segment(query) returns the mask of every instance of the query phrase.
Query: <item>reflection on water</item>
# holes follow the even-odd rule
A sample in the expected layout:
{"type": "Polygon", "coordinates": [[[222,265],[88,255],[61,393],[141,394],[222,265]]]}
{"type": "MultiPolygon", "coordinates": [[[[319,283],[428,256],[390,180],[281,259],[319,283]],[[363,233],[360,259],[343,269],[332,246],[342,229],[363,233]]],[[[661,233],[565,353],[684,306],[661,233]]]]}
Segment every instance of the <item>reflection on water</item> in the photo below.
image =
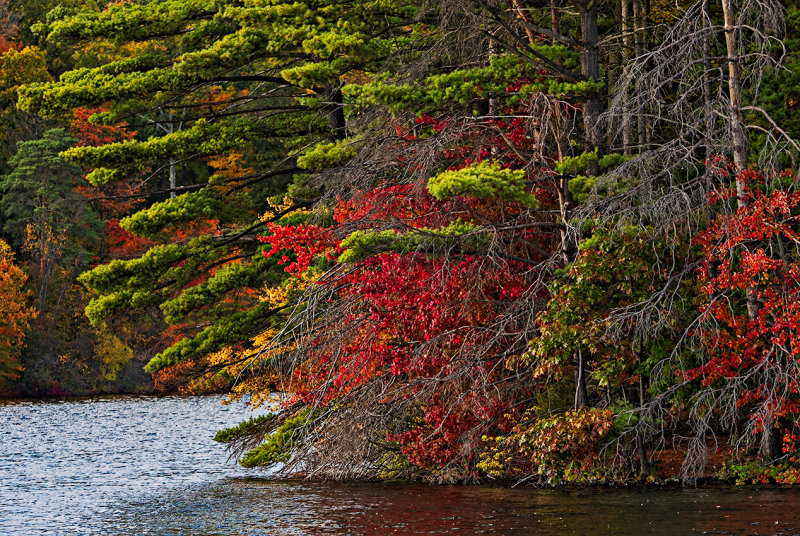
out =
{"type": "Polygon", "coordinates": [[[596,489],[577,491],[526,489],[439,487],[410,485],[368,484],[355,485],[291,483],[252,479],[226,479],[191,491],[169,494],[148,514],[131,517],[124,534],[348,535],[361,536],[402,535],[493,535],[497,536],[604,535],[759,534],[800,534],[800,498],[794,490],[638,490],[596,489]],[[153,526],[149,523],[154,519],[163,520],[153,526]]]}
{"type": "Polygon", "coordinates": [[[210,440],[215,430],[238,422],[244,413],[241,406],[221,406],[219,397],[180,398],[119,397],[55,402],[0,403],[0,535],[76,534],[153,535],[345,535],[362,536],[434,534],[453,535],[551,535],[574,534],[598,535],[683,534],[800,534],[800,493],[793,490],[723,489],[616,489],[552,490],[374,484],[299,483],[269,480],[228,463],[224,449],[210,440]]]}

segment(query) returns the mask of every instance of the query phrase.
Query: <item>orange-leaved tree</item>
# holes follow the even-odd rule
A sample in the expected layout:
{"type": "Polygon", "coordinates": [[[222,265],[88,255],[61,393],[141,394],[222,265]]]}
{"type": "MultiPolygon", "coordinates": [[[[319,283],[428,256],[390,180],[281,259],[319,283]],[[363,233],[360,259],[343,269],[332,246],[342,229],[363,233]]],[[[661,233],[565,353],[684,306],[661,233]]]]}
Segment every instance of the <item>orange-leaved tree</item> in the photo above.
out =
{"type": "Polygon", "coordinates": [[[0,391],[18,377],[22,369],[18,359],[19,354],[23,346],[25,334],[30,320],[34,317],[34,312],[28,303],[30,296],[24,287],[27,277],[23,271],[15,263],[13,253],[9,245],[0,239],[0,391]]]}

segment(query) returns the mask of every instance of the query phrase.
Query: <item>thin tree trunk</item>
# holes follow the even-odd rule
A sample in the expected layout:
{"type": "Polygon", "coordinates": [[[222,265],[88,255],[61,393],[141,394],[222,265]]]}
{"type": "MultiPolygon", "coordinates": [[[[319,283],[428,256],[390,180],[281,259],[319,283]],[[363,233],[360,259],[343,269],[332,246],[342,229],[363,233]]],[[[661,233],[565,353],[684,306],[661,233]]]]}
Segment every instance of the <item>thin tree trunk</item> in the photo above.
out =
{"type": "MultiPolygon", "coordinates": [[[[645,54],[647,38],[646,33],[647,7],[642,4],[643,0],[634,0],[633,4],[634,18],[634,33],[635,55],[639,57],[645,54]]],[[[643,106],[644,92],[640,90],[642,81],[638,79],[637,84],[636,98],[639,102],[637,116],[638,152],[642,152],[649,142],[648,138],[647,119],[644,113],[646,106],[643,106]]]]}
{"type": "Polygon", "coordinates": [[[568,232],[568,228],[571,209],[572,204],[571,199],[571,194],[568,188],[569,179],[565,176],[560,181],[558,192],[559,208],[561,223],[560,235],[562,260],[565,267],[569,265],[577,257],[577,245],[574,240],[571,240],[568,232]]]}
{"type": "MultiPolygon", "coordinates": [[[[637,437],[637,447],[640,463],[640,471],[642,475],[646,475],[650,473],[651,468],[648,457],[647,440],[640,432],[637,437]]],[[[635,348],[636,343],[634,343],[634,351],[638,359],[639,369],[639,409],[644,408],[646,401],[646,393],[647,387],[643,367],[643,357],[641,351],[636,351],[635,348]]]]}
{"type": "MultiPolygon", "coordinates": [[[[703,50],[703,63],[704,67],[703,80],[703,92],[705,123],[705,158],[708,159],[714,156],[713,149],[714,119],[713,115],[711,71],[712,73],[711,54],[711,48],[710,37],[708,33],[704,33],[702,42],[703,50]]],[[[703,4],[703,8],[704,23],[707,29],[711,24],[710,11],[710,0],[704,0],[703,4]]],[[[708,187],[709,191],[711,186],[709,183],[708,187]]]]}
{"type": "Polygon", "coordinates": [[[48,280],[46,256],[47,254],[47,246],[43,237],[40,237],[40,251],[39,268],[40,284],[38,300],[38,326],[40,330],[43,329],[44,319],[44,311],[46,303],[46,298],[48,287],[48,280]]]}
{"type": "MultiPolygon", "coordinates": [[[[620,0],[621,21],[622,29],[622,37],[620,51],[620,64],[624,72],[631,58],[634,48],[633,44],[634,38],[633,4],[632,0],[620,0]]],[[[623,150],[626,155],[631,155],[634,136],[634,125],[631,114],[626,111],[631,108],[628,104],[631,99],[630,92],[626,90],[624,94],[624,98],[626,103],[622,117],[622,122],[623,150]]]]}
{"type": "MultiPolygon", "coordinates": [[[[745,127],[741,109],[742,105],[740,68],[737,44],[737,30],[735,26],[735,18],[733,12],[732,0],[722,0],[722,4],[725,28],[725,37],[727,53],[728,79],[730,102],[730,126],[732,135],[734,164],[737,172],[745,169],[747,164],[745,127]]],[[[746,202],[743,197],[743,182],[737,179],[737,192],[739,196],[739,206],[746,206],[746,202]]]]}
{"type": "Polygon", "coordinates": [[[101,204],[99,204],[98,213],[99,219],[101,223],[100,238],[100,251],[99,255],[101,264],[105,261],[105,231],[106,227],[104,219],[104,212],[101,204]]]}
{"type": "Polygon", "coordinates": [[[560,0],[550,0],[551,29],[552,29],[554,33],[560,33],[560,0]]]}
{"type": "MultiPolygon", "coordinates": [[[[577,256],[577,244],[570,237],[568,232],[573,200],[569,187],[570,175],[563,175],[558,179],[557,186],[560,219],[562,226],[560,230],[561,248],[562,257],[564,266],[568,266],[577,256]]],[[[558,152],[558,161],[568,155],[569,147],[566,124],[568,120],[560,107],[555,104],[551,119],[554,126],[554,135],[558,152]]]]}
{"type": "Polygon", "coordinates": [[[576,361],[576,381],[575,404],[575,409],[588,406],[588,396],[585,377],[585,364],[582,351],[579,350],[575,355],[576,361]]]}
{"type": "Polygon", "coordinates": [[[177,181],[176,174],[176,161],[172,158],[170,158],[169,171],[169,181],[170,197],[171,199],[175,198],[176,194],[177,181]]]}
{"type": "MultiPolygon", "coordinates": [[[[41,226],[39,232],[39,274],[40,280],[38,300],[38,328],[42,331],[44,323],[44,312],[49,281],[49,275],[47,272],[47,259],[49,248],[50,234],[51,230],[47,226],[47,225],[39,220],[41,226]]],[[[40,205],[42,209],[42,213],[46,215],[47,202],[43,195],[40,198],[40,205]]]]}
{"type": "MultiPolygon", "coordinates": [[[[177,179],[176,174],[176,160],[172,157],[169,158],[169,174],[168,179],[169,183],[170,199],[174,199],[176,196],[177,179]]],[[[169,136],[175,132],[175,126],[173,121],[174,117],[172,112],[168,112],[167,117],[168,121],[165,130],[169,136]]]]}
{"type": "MultiPolygon", "coordinates": [[[[733,11],[732,0],[722,0],[722,4],[725,27],[725,37],[727,53],[728,77],[728,84],[730,100],[730,124],[732,139],[734,164],[737,175],[736,181],[737,195],[737,207],[742,208],[747,207],[747,201],[745,197],[745,185],[739,173],[746,169],[747,163],[746,140],[744,121],[741,109],[742,105],[740,71],[737,44],[737,33],[733,11]]],[[[746,290],[747,300],[748,317],[752,321],[757,319],[759,307],[753,287],[746,290]]]]}

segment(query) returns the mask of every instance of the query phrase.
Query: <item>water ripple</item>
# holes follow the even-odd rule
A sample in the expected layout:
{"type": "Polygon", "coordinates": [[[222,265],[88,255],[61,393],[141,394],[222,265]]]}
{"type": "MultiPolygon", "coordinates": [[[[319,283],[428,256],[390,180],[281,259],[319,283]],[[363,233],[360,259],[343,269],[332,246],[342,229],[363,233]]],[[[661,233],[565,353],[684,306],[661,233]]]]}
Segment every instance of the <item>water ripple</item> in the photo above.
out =
{"type": "Polygon", "coordinates": [[[580,490],[485,487],[434,487],[418,485],[285,482],[253,477],[264,473],[246,471],[228,462],[224,448],[210,440],[216,430],[234,424],[248,415],[242,406],[221,406],[219,397],[109,397],[47,402],[0,402],[0,536],[75,535],[164,536],[304,536],[463,535],[516,536],[681,534],[780,535],[800,534],[800,493],[791,489],[584,489],[580,490]]]}
{"type": "Polygon", "coordinates": [[[246,411],[241,405],[221,406],[221,397],[105,397],[44,402],[24,401],[0,403],[0,534],[106,534],[108,517],[127,508],[125,501],[133,498],[141,501],[156,497],[164,491],[212,481],[228,476],[245,475],[243,470],[228,462],[224,447],[211,441],[216,430],[232,425],[241,420],[246,411]]]}

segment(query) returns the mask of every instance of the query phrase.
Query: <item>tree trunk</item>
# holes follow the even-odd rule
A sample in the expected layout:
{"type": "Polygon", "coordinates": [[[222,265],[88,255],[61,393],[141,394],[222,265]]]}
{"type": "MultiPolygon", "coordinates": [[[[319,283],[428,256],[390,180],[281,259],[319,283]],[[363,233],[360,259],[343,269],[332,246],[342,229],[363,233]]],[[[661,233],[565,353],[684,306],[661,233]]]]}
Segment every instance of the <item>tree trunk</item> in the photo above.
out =
{"type": "MultiPolygon", "coordinates": [[[[561,253],[564,267],[568,266],[577,257],[577,241],[571,237],[568,232],[573,201],[569,186],[570,175],[565,174],[558,179],[557,186],[560,222],[561,253]]],[[[569,121],[564,112],[559,106],[555,104],[551,120],[553,124],[553,132],[558,152],[557,156],[559,161],[568,155],[570,149],[568,135],[568,125],[569,121]]]]}
{"type": "MultiPolygon", "coordinates": [[[[39,241],[39,275],[38,312],[38,328],[42,331],[44,324],[44,312],[46,304],[46,298],[48,290],[49,279],[48,268],[48,257],[51,246],[49,245],[52,231],[45,222],[39,221],[40,226],[38,239],[39,241]]],[[[47,202],[42,194],[39,201],[43,213],[46,214],[47,202]]]]}
{"type": "Polygon", "coordinates": [[[344,112],[343,95],[340,87],[336,86],[329,86],[325,91],[325,95],[328,102],[326,106],[329,119],[329,123],[333,136],[334,140],[343,140],[347,138],[347,134],[346,120],[344,112]]]}
{"type": "MultiPolygon", "coordinates": [[[[637,447],[640,463],[640,471],[642,475],[646,475],[650,473],[651,468],[648,457],[647,438],[640,432],[637,436],[637,447]]],[[[634,352],[638,358],[639,370],[639,409],[644,408],[646,401],[646,396],[647,382],[644,375],[643,364],[643,359],[641,351],[636,351],[634,343],[634,352]]]]}
{"type": "Polygon", "coordinates": [[[556,33],[560,33],[560,0],[550,0],[551,29],[556,33]]]}
{"type": "Polygon", "coordinates": [[[575,409],[588,406],[588,396],[585,377],[585,364],[582,351],[579,350],[575,355],[576,361],[575,376],[576,374],[575,409]]]}
{"type": "MultiPolygon", "coordinates": [[[[177,178],[176,177],[176,160],[172,157],[169,158],[169,174],[168,179],[169,183],[168,186],[170,193],[170,199],[174,199],[176,195],[177,178]]],[[[168,112],[167,116],[168,121],[165,130],[169,136],[175,132],[174,116],[172,112],[168,112]]]]}
{"type": "Polygon", "coordinates": [[[100,250],[99,254],[100,258],[100,264],[104,263],[105,259],[105,233],[106,227],[104,219],[104,213],[103,208],[101,203],[98,208],[98,217],[102,225],[100,233],[100,250]]]}
{"type": "MultiPolygon", "coordinates": [[[[745,126],[741,109],[742,104],[741,95],[741,83],[737,42],[737,33],[731,0],[722,0],[722,4],[725,27],[725,35],[728,70],[728,81],[730,104],[730,126],[732,138],[734,164],[737,175],[736,181],[737,195],[737,207],[742,208],[747,207],[747,201],[745,197],[745,185],[738,173],[746,169],[747,163],[745,126]]],[[[753,287],[746,290],[748,317],[752,322],[757,319],[759,308],[753,287]]]]}
{"type": "Polygon", "coordinates": [[[761,453],[762,463],[771,463],[782,455],[782,437],[779,429],[771,425],[764,429],[762,436],[761,453]]]}
{"type": "MultiPolygon", "coordinates": [[[[581,5],[580,12],[582,37],[581,60],[581,69],[583,77],[587,80],[598,81],[600,77],[598,49],[599,38],[597,21],[598,13],[595,2],[581,5]]],[[[599,122],[603,109],[603,104],[600,92],[593,92],[585,97],[583,104],[583,116],[586,135],[586,149],[590,151],[596,148],[601,157],[605,150],[600,128],[599,122]]],[[[599,171],[595,163],[590,173],[597,175],[599,171]]]]}
{"type": "MultiPolygon", "coordinates": [[[[638,57],[643,55],[646,51],[646,21],[649,8],[642,4],[643,0],[634,0],[633,4],[634,18],[634,37],[635,55],[638,57]]],[[[645,108],[643,100],[643,92],[639,87],[640,81],[637,82],[637,93],[636,97],[639,101],[637,117],[638,152],[643,151],[650,141],[648,138],[647,119],[644,112],[645,108]]]]}
{"type": "MultiPolygon", "coordinates": [[[[742,104],[741,97],[741,81],[737,42],[737,36],[738,32],[735,26],[735,18],[733,12],[732,0],[722,0],[727,57],[729,94],[730,98],[730,124],[733,146],[733,155],[735,167],[737,172],[745,169],[747,164],[745,127],[741,109],[742,104]]],[[[739,196],[739,206],[746,206],[743,197],[742,182],[737,179],[737,192],[739,196]]]]}
{"type": "Polygon", "coordinates": [[[171,199],[175,198],[176,194],[177,179],[176,178],[176,161],[172,158],[170,158],[169,171],[169,183],[170,197],[171,199]]]}
{"type": "Polygon", "coordinates": [[[45,237],[40,237],[39,268],[39,273],[40,281],[38,297],[38,326],[40,330],[43,329],[44,321],[44,311],[46,304],[46,298],[48,287],[47,260],[46,262],[47,248],[45,241],[44,243],[45,237]]]}
{"type": "MultiPolygon", "coordinates": [[[[634,29],[633,4],[632,0],[621,0],[620,10],[621,14],[622,36],[620,51],[620,64],[623,69],[623,73],[631,59],[634,49],[634,29]]],[[[625,90],[624,97],[626,104],[622,117],[622,123],[621,127],[623,139],[622,141],[624,154],[628,155],[632,154],[632,150],[634,135],[634,128],[633,117],[627,111],[630,107],[627,103],[631,101],[631,96],[629,92],[625,90]]]]}
{"type": "MultiPolygon", "coordinates": [[[[711,73],[712,69],[710,36],[705,32],[702,39],[703,53],[703,63],[704,67],[703,78],[703,92],[705,123],[705,158],[708,159],[715,155],[713,149],[714,127],[714,117],[711,73]]],[[[712,24],[710,14],[710,0],[704,0],[703,7],[704,24],[707,28],[712,24]]],[[[712,185],[708,184],[707,188],[709,192],[712,185]]]]}

